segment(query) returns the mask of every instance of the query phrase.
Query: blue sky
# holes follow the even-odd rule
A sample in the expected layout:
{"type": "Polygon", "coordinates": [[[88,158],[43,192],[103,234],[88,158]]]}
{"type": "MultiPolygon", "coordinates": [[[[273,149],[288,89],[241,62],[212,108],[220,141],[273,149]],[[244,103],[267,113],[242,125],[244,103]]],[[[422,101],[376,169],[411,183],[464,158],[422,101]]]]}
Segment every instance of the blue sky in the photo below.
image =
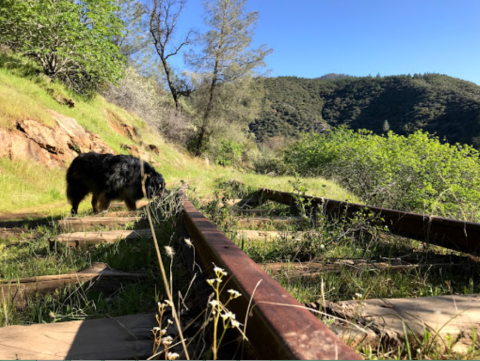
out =
{"type": "MultiPolygon", "coordinates": [[[[248,0],[247,11],[258,11],[259,15],[253,45],[267,44],[275,52],[266,59],[267,66],[271,71],[270,76],[292,75],[302,77],[316,77],[329,73],[343,73],[356,76],[409,74],[431,72],[445,74],[480,84],[480,0],[295,0],[248,0]]],[[[189,0],[182,16],[179,33],[186,32],[189,26],[201,31],[205,30],[202,17],[203,8],[201,0],[189,0]]],[[[177,66],[181,67],[180,57],[176,57],[177,66]]]]}

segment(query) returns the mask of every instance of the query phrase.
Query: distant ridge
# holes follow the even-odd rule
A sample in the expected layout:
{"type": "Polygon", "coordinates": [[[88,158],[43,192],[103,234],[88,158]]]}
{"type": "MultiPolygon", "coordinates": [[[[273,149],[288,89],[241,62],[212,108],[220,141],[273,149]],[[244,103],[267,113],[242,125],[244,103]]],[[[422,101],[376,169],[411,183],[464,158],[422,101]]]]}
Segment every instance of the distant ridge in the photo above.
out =
{"type": "Polygon", "coordinates": [[[378,134],[384,133],[386,124],[388,129],[400,134],[408,134],[420,129],[436,134],[451,143],[465,143],[480,147],[480,86],[470,82],[444,75],[427,73],[410,75],[354,77],[344,74],[331,73],[314,79],[291,77],[264,78],[267,106],[256,120],[249,126],[259,140],[278,135],[289,137],[296,137],[302,132],[321,132],[328,128],[343,125],[356,129],[366,128],[378,134]]]}
{"type": "Polygon", "coordinates": [[[357,78],[357,77],[345,74],[329,73],[322,76],[315,78],[316,79],[321,79],[332,80],[350,78],[357,78]]]}

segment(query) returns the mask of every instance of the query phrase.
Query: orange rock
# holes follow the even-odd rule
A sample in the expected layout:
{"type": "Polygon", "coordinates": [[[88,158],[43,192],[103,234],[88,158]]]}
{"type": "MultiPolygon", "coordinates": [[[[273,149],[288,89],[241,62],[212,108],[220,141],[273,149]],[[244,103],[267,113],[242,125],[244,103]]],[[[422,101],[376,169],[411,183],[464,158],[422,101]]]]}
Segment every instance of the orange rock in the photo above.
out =
{"type": "Polygon", "coordinates": [[[84,130],[73,118],[67,117],[50,109],[49,111],[56,121],[56,125],[52,128],[34,120],[27,119],[17,122],[17,130],[11,131],[0,128],[0,157],[7,157],[11,159],[15,159],[34,160],[44,164],[49,167],[66,167],[65,163],[69,162],[73,159],[80,153],[94,151],[100,153],[116,153],[97,135],[84,130]]]}

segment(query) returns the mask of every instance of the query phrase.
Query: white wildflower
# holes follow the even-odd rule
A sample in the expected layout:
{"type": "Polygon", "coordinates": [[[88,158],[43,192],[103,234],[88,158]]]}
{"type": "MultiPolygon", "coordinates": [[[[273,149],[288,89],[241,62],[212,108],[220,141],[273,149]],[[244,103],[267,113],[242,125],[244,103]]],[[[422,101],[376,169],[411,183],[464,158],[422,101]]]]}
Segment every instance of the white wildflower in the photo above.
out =
{"type": "Polygon", "coordinates": [[[223,319],[227,319],[228,318],[228,314],[224,314],[226,313],[222,314],[219,316],[223,319]]]}
{"type": "Polygon", "coordinates": [[[241,327],[241,323],[233,319],[232,318],[231,323],[232,327],[237,327],[237,329],[240,325],[241,327]]]}
{"type": "Polygon", "coordinates": [[[165,246],[165,249],[166,253],[169,257],[173,257],[175,254],[175,253],[174,249],[170,246],[165,246]]]}
{"type": "Polygon", "coordinates": [[[153,333],[154,331],[155,333],[161,331],[160,327],[154,327],[153,329],[153,333]]]}
{"type": "Polygon", "coordinates": [[[219,302],[215,300],[213,300],[208,303],[214,307],[220,304],[219,303],[219,302]]]}
{"type": "Polygon", "coordinates": [[[228,311],[221,315],[222,318],[225,319],[230,319],[234,320],[236,316],[230,311],[228,311]]]}
{"type": "Polygon", "coordinates": [[[174,339],[170,336],[168,336],[166,337],[161,339],[161,341],[164,346],[168,346],[172,344],[173,340],[174,339]]]}
{"type": "Polygon", "coordinates": [[[232,298],[237,298],[241,296],[241,293],[235,290],[231,289],[230,289],[226,292],[230,293],[232,298]]]}
{"type": "Polygon", "coordinates": [[[207,279],[206,281],[209,285],[213,286],[213,285],[215,281],[215,279],[207,279]]]}
{"type": "Polygon", "coordinates": [[[193,245],[191,239],[187,238],[185,238],[184,241],[187,245],[188,247],[192,247],[193,245]]]}
{"type": "Polygon", "coordinates": [[[177,353],[168,352],[167,355],[168,360],[177,360],[179,358],[179,354],[177,353]]]}
{"type": "Polygon", "coordinates": [[[168,319],[167,322],[170,326],[171,325],[173,324],[173,321],[170,319],[168,319]]]}
{"type": "Polygon", "coordinates": [[[219,283],[223,282],[222,281],[222,279],[218,278],[215,280],[219,283]]]}
{"type": "Polygon", "coordinates": [[[225,270],[217,266],[214,267],[214,272],[216,273],[218,272],[223,273],[224,271],[225,270]]]}

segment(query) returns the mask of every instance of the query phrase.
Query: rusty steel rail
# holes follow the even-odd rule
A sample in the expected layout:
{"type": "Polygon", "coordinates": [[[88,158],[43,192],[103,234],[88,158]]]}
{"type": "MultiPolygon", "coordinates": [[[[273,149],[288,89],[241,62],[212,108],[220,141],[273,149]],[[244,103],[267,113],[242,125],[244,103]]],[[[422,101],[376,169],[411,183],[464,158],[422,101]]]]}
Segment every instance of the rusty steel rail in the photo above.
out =
{"type": "MultiPolygon", "coordinates": [[[[323,212],[328,215],[339,215],[346,214],[350,216],[358,212],[363,212],[367,214],[372,213],[384,220],[376,223],[387,226],[392,233],[401,235],[409,238],[437,245],[457,251],[460,251],[476,255],[480,254],[480,224],[476,223],[425,215],[414,213],[377,207],[363,205],[309,196],[300,196],[303,202],[307,203],[309,207],[323,207],[323,212]]],[[[294,207],[297,203],[297,196],[290,193],[264,188],[259,188],[257,195],[265,199],[271,200],[276,202],[294,207]]],[[[237,184],[243,184],[238,181],[237,184]]]]}
{"type": "Polygon", "coordinates": [[[183,222],[190,236],[194,242],[196,255],[203,267],[203,271],[213,276],[213,263],[227,271],[230,278],[226,283],[225,291],[231,288],[242,293],[242,297],[234,300],[228,306],[236,315],[238,321],[242,323],[247,322],[246,333],[250,344],[261,359],[360,359],[359,355],[345,344],[317,318],[276,282],[229,239],[211,222],[195,209],[191,201],[184,201],[183,222]],[[247,321],[245,317],[251,299],[252,306],[247,321]]]}

